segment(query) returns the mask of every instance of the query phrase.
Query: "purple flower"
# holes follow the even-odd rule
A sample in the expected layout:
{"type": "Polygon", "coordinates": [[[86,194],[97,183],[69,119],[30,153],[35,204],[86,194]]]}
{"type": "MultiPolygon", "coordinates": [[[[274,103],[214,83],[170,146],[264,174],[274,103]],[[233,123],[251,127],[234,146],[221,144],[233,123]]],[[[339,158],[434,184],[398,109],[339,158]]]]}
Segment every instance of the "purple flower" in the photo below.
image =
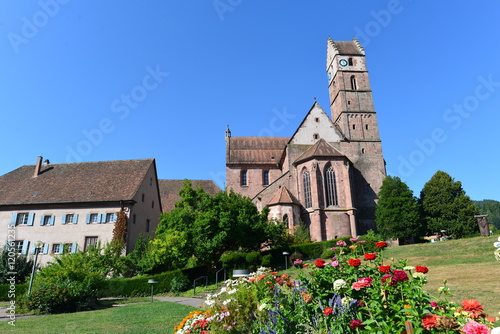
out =
{"type": "Polygon", "coordinates": [[[363,244],[367,241],[365,240],[360,240],[356,242],[359,244],[363,244]]]}
{"type": "Polygon", "coordinates": [[[347,245],[345,241],[341,240],[340,240],[338,241],[337,241],[336,245],[339,246],[341,246],[342,247],[347,245]]]}
{"type": "Polygon", "coordinates": [[[349,240],[354,243],[355,241],[356,243],[359,239],[355,237],[351,238],[349,240]]]}

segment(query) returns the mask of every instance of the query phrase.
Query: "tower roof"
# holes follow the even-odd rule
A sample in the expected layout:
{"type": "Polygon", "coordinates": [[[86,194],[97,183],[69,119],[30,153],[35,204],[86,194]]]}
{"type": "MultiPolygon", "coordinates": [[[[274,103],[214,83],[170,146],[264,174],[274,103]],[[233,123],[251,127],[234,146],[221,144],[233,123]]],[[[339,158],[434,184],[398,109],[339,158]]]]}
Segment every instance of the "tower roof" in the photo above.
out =
{"type": "Polygon", "coordinates": [[[321,137],[315,144],[295,160],[294,165],[304,161],[308,160],[312,158],[323,157],[343,157],[347,158],[347,157],[328,143],[321,137]]]}
{"type": "Polygon", "coordinates": [[[337,54],[348,55],[365,55],[365,52],[363,48],[357,39],[353,39],[352,41],[333,41],[330,37],[328,40],[328,44],[330,44],[337,54]]]}

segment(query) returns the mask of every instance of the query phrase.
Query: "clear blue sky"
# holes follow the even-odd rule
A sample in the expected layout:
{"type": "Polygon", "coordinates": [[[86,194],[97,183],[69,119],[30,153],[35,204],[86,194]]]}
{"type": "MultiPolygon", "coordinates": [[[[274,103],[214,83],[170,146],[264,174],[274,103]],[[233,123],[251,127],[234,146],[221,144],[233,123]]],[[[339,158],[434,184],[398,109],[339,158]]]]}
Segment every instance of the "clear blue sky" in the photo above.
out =
{"type": "Polygon", "coordinates": [[[365,48],[388,174],[402,178],[417,195],[436,170],[443,170],[459,181],[472,199],[500,199],[498,132],[500,120],[500,1],[365,1],[229,0],[187,1],[183,0],[131,1],[52,0],[24,1],[5,0],[0,2],[0,176],[25,164],[34,164],[39,154],[53,163],[152,158],[156,159],[159,179],[213,179],[223,188],[225,173],[225,150],[224,133],[228,124],[234,136],[291,136],[313,103],[315,97],[329,115],[327,76],[325,72],[326,39],[349,40],[356,35],[365,48]]]}

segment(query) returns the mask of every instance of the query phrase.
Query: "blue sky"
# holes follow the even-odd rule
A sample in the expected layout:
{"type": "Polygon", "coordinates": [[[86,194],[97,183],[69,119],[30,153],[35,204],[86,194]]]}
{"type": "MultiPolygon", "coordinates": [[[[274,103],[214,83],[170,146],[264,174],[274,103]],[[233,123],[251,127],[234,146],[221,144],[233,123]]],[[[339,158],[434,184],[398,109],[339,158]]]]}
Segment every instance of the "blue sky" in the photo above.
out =
{"type": "Polygon", "coordinates": [[[156,159],[159,179],[212,179],[224,187],[225,151],[224,133],[228,124],[234,136],[291,136],[316,99],[330,115],[325,67],[326,39],[350,40],[355,36],[364,45],[388,173],[402,178],[417,195],[436,170],[443,170],[459,181],[472,199],[499,199],[500,179],[497,174],[499,162],[497,133],[500,122],[500,20],[500,3],[495,1],[472,2],[391,0],[387,1],[208,0],[106,1],[50,0],[28,1],[2,0],[0,4],[0,176],[25,164],[34,164],[39,154],[53,163],[152,158],[156,159]]]}

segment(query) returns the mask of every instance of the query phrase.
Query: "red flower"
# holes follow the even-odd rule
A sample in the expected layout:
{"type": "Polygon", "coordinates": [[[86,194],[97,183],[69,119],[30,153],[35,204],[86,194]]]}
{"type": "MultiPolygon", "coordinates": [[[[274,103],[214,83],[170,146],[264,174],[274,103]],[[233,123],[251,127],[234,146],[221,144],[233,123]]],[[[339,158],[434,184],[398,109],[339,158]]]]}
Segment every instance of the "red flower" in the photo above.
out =
{"type": "Polygon", "coordinates": [[[364,256],[365,260],[371,261],[372,260],[376,259],[376,254],[372,253],[365,253],[364,256]]]}
{"type": "Polygon", "coordinates": [[[387,247],[387,243],[383,241],[380,241],[375,243],[376,247],[381,248],[387,247]]]}
{"type": "Polygon", "coordinates": [[[391,270],[391,266],[389,265],[382,265],[378,267],[379,271],[382,273],[389,273],[391,270]]]}
{"type": "Polygon", "coordinates": [[[316,259],[315,262],[315,266],[318,268],[323,268],[325,265],[325,261],[322,259],[316,259]]]}
{"type": "Polygon", "coordinates": [[[266,277],[266,274],[260,274],[262,275],[258,276],[257,280],[259,281],[266,277]]]}
{"type": "Polygon", "coordinates": [[[427,267],[423,266],[417,266],[415,267],[416,271],[417,272],[424,273],[424,274],[428,273],[429,269],[427,267]]]}
{"type": "Polygon", "coordinates": [[[427,330],[431,330],[432,327],[436,327],[437,325],[437,319],[436,315],[432,314],[428,314],[427,316],[426,314],[422,320],[422,323],[423,327],[427,330]]]}
{"type": "Polygon", "coordinates": [[[392,281],[396,282],[399,281],[408,281],[409,279],[405,271],[403,270],[394,270],[393,275],[392,281]]]}
{"type": "Polygon", "coordinates": [[[278,275],[278,272],[271,272],[271,275],[275,275],[274,276],[278,275]]]}
{"type": "Polygon", "coordinates": [[[332,308],[328,307],[326,307],[323,311],[324,315],[326,316],[330,315],[335,311],[332,308]]]}
{"type": "Polygon", "coordinates": [[[357,259],[349,259],[348,262],[349,266],[356,267],[357,267],[361,264],[361,260],[357,259]]]}
{"type": "Polygon", "coordinates": [[[363,327],[362,325],[362,321],[358,319],[354,319],[356,320],[352,320],[349,326],[351,329],[355,329],[359,327],[363,327]]]}
{"type": "Polygon", "coordinates": [[[463,310],[468,311],[482,311],[483,309],[482,305],[476,300],[472,299],[467,299],[469,300],[465,300],[462,302],[462,306],[463,310]]]}
{"type": "Polygon", "coordinates": [[[305,263],[307,264],[303,264],[302,267],[308,267],[309,265],[309,263],[305,263]]]}

